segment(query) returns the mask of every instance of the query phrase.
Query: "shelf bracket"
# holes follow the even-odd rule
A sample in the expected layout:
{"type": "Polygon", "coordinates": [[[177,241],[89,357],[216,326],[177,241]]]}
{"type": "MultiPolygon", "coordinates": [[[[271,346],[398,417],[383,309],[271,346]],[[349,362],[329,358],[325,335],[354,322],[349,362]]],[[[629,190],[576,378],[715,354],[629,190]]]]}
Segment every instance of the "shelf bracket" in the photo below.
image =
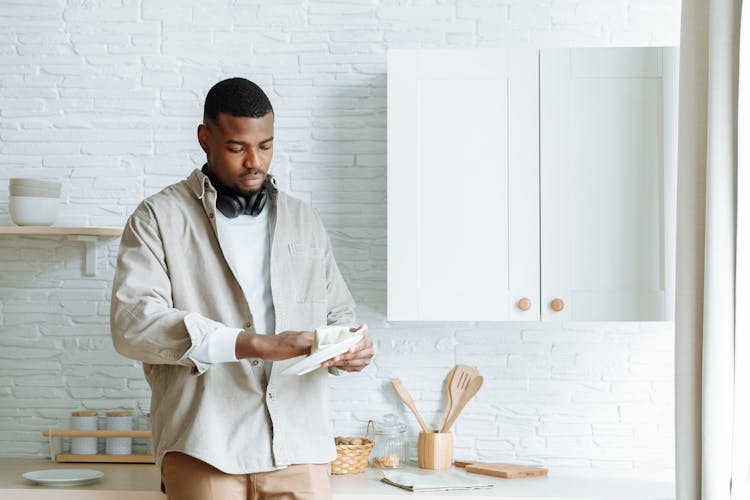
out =
{"type": "Polygon", "coordinates": [[[85,248],[85,267],[84,274],[87,276],[96,276],[97,250],[98,236],[82,235],[69,235],[67,239],[84,242],[85,248]]]}

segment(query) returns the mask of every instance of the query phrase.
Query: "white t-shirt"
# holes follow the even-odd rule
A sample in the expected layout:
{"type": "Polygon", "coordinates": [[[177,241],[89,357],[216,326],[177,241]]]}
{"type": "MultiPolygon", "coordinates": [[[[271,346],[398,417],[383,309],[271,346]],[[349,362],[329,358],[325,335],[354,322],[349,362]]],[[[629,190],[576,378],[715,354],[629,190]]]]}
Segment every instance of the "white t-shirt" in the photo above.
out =
{"type": "MultiPolygon", "coordinates": [[[[258,216],[241,215],[232,219],[223,215],[220,211],[216,210],[216,220],[220,245],[226,260],[239,282],[252,313],[256,334],[275,334],[275,318],[270,283],[270,240],[268,222],[268,210],[264,209],[258,216]]],[[[211,363],[237,361],[235,354],[236,337],[243,330],[228,327],[217,331],[194,349],[191,356],[200,361],[211,363]]],[[[271,363],[265,361],[264,366],[268,377],[270,371],[271,363]]]]}

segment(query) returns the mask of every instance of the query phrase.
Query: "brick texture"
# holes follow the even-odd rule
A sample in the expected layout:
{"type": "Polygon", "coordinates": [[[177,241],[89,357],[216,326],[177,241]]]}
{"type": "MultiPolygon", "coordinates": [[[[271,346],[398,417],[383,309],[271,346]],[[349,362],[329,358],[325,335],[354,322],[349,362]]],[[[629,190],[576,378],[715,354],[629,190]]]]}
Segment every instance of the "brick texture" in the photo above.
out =
{"type": "MultiPolygon", "coordinates": [[[[340,266],[360,306],[361,319],[369,324],[379,352],[372,366],[362,373],[330,379],[334,427],[336,434],[362,434],[368,420],[397,412],[408,424],[412,443],[416,443],[417,423],[398,401],[387,382],[400,376],[430,425],[438,424],[444,403],[442,380],[455,363],[473,364],[485,375],[486,384],[455,425],[457,458],[518,460],[556,467],[668,470],[673,468],[672,324],[513,325],[480,323],[436,324],[388,324],[385,320],[386,50],[407,47],[454,47],[676,45],[679,40],[679,0],[283,0],[101,0],[0,0],[0,224],[9,224],[7,178],[20,176],[55,177],[63,180],[63,202],[58,221],[60,225],[122,225],[141,199],[186,176],[205,159],[194,137],[206,91],[221,78],[239,75],[253,79],[267,89],[277,113],[276,152],[273,169],[283,189],[315,205],[329,230],[340,266]]],[[[62,238],[0,236],[0,457],[40,457],[48,453],[38,428],[66,427],[72,409],[131,409],[141,416],[149,404],[149,391],[138,364],[115,354],[108,336],[108,308],[118,240],[101,241],[96,277],[83,277],[82,244],[62,238]]]]}

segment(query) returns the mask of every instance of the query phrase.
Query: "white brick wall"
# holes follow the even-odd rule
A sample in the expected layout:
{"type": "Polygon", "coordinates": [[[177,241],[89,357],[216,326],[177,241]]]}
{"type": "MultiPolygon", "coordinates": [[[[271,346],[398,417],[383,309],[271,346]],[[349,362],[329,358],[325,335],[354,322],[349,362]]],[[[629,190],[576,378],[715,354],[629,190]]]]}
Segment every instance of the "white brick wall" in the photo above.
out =
{"type": "MultiPolygon", "coordinates": [[[[267,90],[277,112],[276,154],[273,169],[283,187],[317,207],[331,234],[339,264],[361,306],[362,319],[370,324],[379,352],[373,366],[361,374],[331,379],[335,431],[339,434],[361,433],[367,420],[394,411],[406,418],[414,442],[418,426],[389,389],[389,377],[401,377],[429,423],[437,424],[443,403],[442,379],[455,362],[476,365],[487,380],[456,425],[456,457],[502,459],[605,469],[671,469],[673,465],[672,382],[673,330],[670,324],[593,324],[549,325],[512,323],[390,324],[385,321],[385,56],[387,48],[410,47],[676,45],[679,38],[679,0],[234,0],[98,0],[0,0],[0,224],[7,224],[7,178],[17,176],[62,177],[64,202],[59,225],[121,225],[142,198],[181,178],[204,160],[194,136],[206,90],[221,78],[239,75],[253,79],[267,90]]],[[[147,408],[149,393],[138,364],[114,354],[108,334],[108,302],[118,241],[103,243],[96,277],[82,277],[82,244],[56,237],[1,237],[0,242],[0,456],[43,456],[47,451],[38,429],[66,426],[71,409],[147,408]]]]}

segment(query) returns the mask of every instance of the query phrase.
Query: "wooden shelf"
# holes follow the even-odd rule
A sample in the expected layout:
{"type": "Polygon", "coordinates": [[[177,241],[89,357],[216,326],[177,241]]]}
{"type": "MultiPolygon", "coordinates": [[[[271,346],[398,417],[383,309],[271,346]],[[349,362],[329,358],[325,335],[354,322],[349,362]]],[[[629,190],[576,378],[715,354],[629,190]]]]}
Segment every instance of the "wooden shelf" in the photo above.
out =
{"type": "Polygon", "coordinates": [[[65,236],[69,239],[83,242],[85,246],[85,265],[84,274],[87,276],[96,276],[97,249],[97,245],[99,238],[110,238],[120,236],[124,230],[120,228],[104,227],[67,227],[45,226],[14,226],[0,226],[0,234],[13,235],[58,236],[65,236]]]}
{"type": "Polygon", "coordinates": [[[151,431],[145,430],[78,430],[56,429],[50,429],[41,431],[44,436],[55,437],[125,437],[150,439],[152,435],[151,431]]]}
{"type": "Polygon", "coordinates": [[[152,439],[152,431],[144,430],[80,430],[58,429],[41,430],[42,435],[50,438],[50,456],[55,462],[88,463],[155,463],[154,456],[150,454],[126,454],[122,455],[106,454],[82,454],[62,453],[62,439],[54,439],[52,438],[77,437],[86,437],[109,438],[127,437],[139,439],[152,439]]]}
{"type": "Polygon", "coordinates": [[[79,463],[155,463],[155,459],[153,455],[147,454],[131,454],[123,455],[101,454],[78,454],[62,453],[55,456],[55,462],[70,463],[74,462],[79,463]]]}
{"type": "Polygon", "coordinates": [[[45,226],[17,226],[0,226],[0,234],[29,235],[78,235],[93,236],[114,237],[122,235],[122,228],[102,227],[67,227],[45,226]]]}

